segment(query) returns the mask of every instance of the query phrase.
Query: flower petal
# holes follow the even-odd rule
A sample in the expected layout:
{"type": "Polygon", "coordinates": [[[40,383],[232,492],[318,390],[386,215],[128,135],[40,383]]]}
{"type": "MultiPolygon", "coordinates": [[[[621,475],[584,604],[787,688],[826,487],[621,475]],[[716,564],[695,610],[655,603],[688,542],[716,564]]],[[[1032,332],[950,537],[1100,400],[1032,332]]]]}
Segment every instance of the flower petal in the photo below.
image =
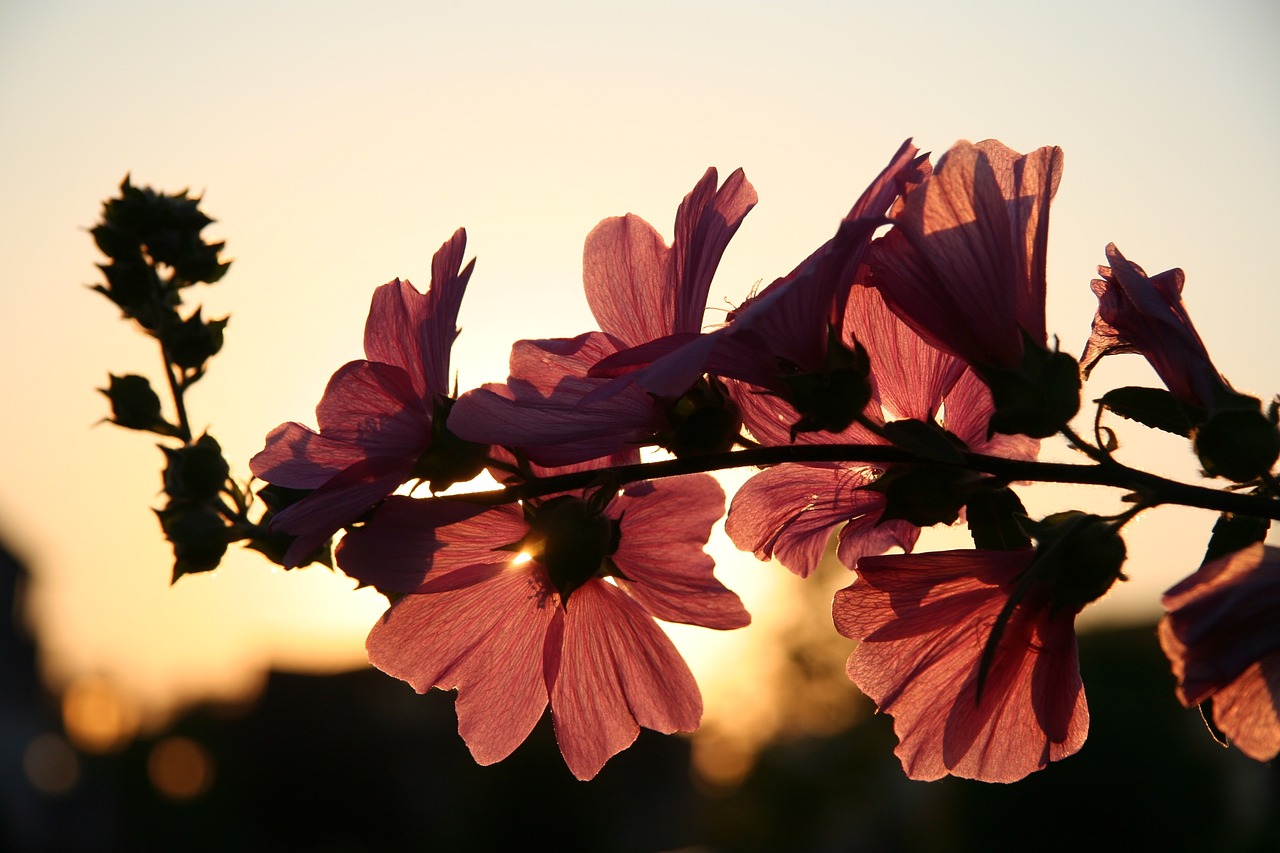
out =
{"type": "Polygon", "coordinates": [[[1213,712],[1215,724],[1228,736],[1233,744],[1248,756],[1260,761],[1270,761],[1280,754],[1280,712],[1277,701],[1280,696],[1280,649],[1268,654],[1250,666],[1230,684],[1216,692],[1213,697],[1213,712]]]}
{"type": "Polygon", "coordinates": [[[1061,175],[1061,150],[1049,146],[1022,156],[992,139],[976,144],[958,141],[939,162],[932,174],[908,192],[896,216],[898,224],[873,250],[874,282],[897,313],[930,343],[972,363],[999,368],[1016,368],[1021,360],[1023,332],[1039,343],[1045,342],[1044,281],[1048,209],[1061,175]]]}
{"type": "Polygon", "coordinates": [[[633,743],[641,726],[665,733],[695,730],[701,719],[702,701],[694,678],[668,638],[646,613],[622,591],[603,581],[593,579],[574,592],[566,612],[559,666],[550,695],[556,736],[567,765],[576,777],[585,781],[595,776],[610,757],[633,743]]]}
{"type": "Polygon", "coordinates": [[[466,232],[460,228],[433,256],[431,281],[426,294],[419,293],[408,281],[395,280],[377,289],[374,294],[365,330],[364,346],[368,360],[398,366],[409,374],[418,398],[424,400],[448,394],[450,350],[459,333],[456,323],[461,302],[474,267],[474,260],[464,269],[460,269],[466,245],[466,232]]]}
{"type": "Polygon", "coordinates": [[[483,528],[488,542],[517,541],[527,529],[518,512],[441,499],[424,500],[393,494],[380,506],[368,522],[344,535],[336,551],[337,563],[347,575],[380,590],[406,593],[418,591],[429,571],[434,575],[477,564],[496,564],[511,560],[511,552],[498,552],[477,543],[474,533],[483,528]],[[445,530],[448,526],[475,519],[471,525],[445,530]],[[439,553],[452,543],[456,546],[442,558],[439,553]],[[473,538],[463,538],[467,533],[473,534],[473,538]],[[475,518],[485,515],[483,522],[475,518]]]}
{"type": "Polygon", "coordinates": [[[336,475],[311,494],[280,512],[271,520],[271,528],[297,536],[285,553],[283,563],[286,568],[298,566],[329,538],[392,492],[409,477],[409,466],[397,459],[374,458],[360,461],[336,475]]]}
{"type": "Polygon", "coordinates": [[[430,415],[425,403],[414,391],[409,374],[399,367],[368,361],[354,361],[342,366],[332,377],[316,410],[319,431],[328,437],[358,444],[366,455],[406,455],[415,459],[430,439],[430,415]]]}
{"type": "Polygon", "coordinates": [[[858,564],[858,581],[836,594],[833,610],[837,631],[861,642],[848,661],[848,675],[884,712],[892,715],[900,742],[896,752],[910,778],[932,780],[948,774],[987,781],[1011,782],[1079,750],[1087,733],[1088,716],[1079,675],[1072,611],[1050,612],[1044,591],[1032,588],[1013,609],[987,669],[980,702],[977,697],[978,673],[992,627],[1008,602],[1012,582],[1028,567],[1034,551],[958,551],[862,559],[858,564]]]}
{"type": "Polygon", "coordinates": [[[394,605],[373,628],[366,643],[370,662],[386,673],[409,682],[420,694],[434,687],[459,690],[456,705],[460,733],[478,764],[487,765],[503,759],[525,740],[547,705],[548,695],[541,667],[543,646],[551,620],[556,614],[555,598],[538,598],[531,573],[523,571],[500,571],[473,585],[445,592],[407,596],[394,605]]]}
{"type": "Polygon", "coordinates": [[[655,434],[666,425],[666,419],[650,397],[638,388],[630,388],[604,402],[583,405],[582,399],[603,382],[609,381],[565,376],[549,396],[542,396],[536,389],[514,380],[509,386],[489,385],[464,393],[451,410],[447,427],[456,435],[470,441],[521,448],[538,464],[555,468],[635,449],[651,442],[655,434]]]}
{"type": "Polygon", "coordinates": [[[315,489],[345,468],[364,459],[366,455],[362,448],[348,441],[331,439],[297,422],[281,424],[271,431],[266,438],[266,447],[250,459],[250,468],[254,475],[268,482],[290,488],[315,489]]]}
{"type": "Polygon", "coordinates": [[[673,333],[699,333],[710,283],[727,244],[758,198],[739,168],[716,190],[717,171],[710,167],[678,208],[672,246],[668,248],[654,229],[642,219],[631,214],[604,220],[589,234],[584,251],[584,283],[588,302],[602,329],[633,347],[673,333]]]}
{"type": "Polygon", "coordinates": [[[612,557],[624,576],[617,583],[659,619],[718,629],[731,629],[747,625],[751,619],[737,595],[722,585],[713,575],[714,560],[703,550],[713,525],[723,512],[724,492],[712,476],[697,474],[648,483],[642,488],[632,487],[610,505],[609,514],[620,518],[621,537],[619,551],[612,557]]]}
{"type": "Polygon", "coordinates": [[[874,524],[884,506],[884,495],[859,489],[873,479],[867,470],[836,465],[783,464],[762,471],[751,478],[735,494],[725,526],[726,532],[739,549],[752,551],[761,561],[776,557],[790,571],[807,578],[816,569],[833,531],[853,519],[865,518],[874,524]]]}

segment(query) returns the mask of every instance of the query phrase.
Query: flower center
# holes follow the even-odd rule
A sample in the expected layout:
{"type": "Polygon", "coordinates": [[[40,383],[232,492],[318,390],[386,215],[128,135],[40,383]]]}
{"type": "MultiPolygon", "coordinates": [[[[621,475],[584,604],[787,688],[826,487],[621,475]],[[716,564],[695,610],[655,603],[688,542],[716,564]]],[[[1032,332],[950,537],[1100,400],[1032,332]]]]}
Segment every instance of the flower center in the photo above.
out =
{"type": "Polygon", "coordinates": [[[566,495],[552,498],[528,510],[530,530],[517,544],[516,550],[526,553],[544,567],[562,602],[566,607],[570,595],[592,577],[618,574],[609,557],[617,551],[620,539],[620,523],[582,499],[566,495]]]}

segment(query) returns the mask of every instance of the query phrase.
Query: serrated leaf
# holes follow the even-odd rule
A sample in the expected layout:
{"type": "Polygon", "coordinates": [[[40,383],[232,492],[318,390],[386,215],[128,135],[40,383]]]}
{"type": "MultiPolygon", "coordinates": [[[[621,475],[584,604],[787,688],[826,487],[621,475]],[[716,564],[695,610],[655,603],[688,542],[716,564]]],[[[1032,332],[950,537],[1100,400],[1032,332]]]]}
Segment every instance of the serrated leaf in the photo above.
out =
{"type": "Polygon", "coordinates": [[[1017,495],[1007,487],[980,489],[969,495],[966,505],[967,522],[976,547],[985,550],[1013,550],[1030,547],[1031,541],[1017,519],[1026,517],[1026,510],[1017,495]]]}
{"type": "Polygon", "coordinates": [[[1109,391],[1096,402],[1121,417],[1138,422],[1146,426],[1188,438],[1195,423],[1186,406],[1165,389],[1128,386],[1109,391]]]}

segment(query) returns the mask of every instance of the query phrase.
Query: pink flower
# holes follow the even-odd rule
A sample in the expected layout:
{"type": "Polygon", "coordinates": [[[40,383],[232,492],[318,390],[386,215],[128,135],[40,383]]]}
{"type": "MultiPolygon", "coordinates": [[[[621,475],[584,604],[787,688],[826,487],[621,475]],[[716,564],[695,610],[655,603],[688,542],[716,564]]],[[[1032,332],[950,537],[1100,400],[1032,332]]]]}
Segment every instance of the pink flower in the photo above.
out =
{"type": "MultiPolygon", "coordinates": [[[[815,570],[832,532],[839,530],[838,558],[851,569],[863,555],[882,553],[895,545],[910,552],[920,529],[904,520],[880,521],[887,497],[881,492],[865,490],[881,472],[870,466],[854,463],[788,463],[769,468],[746,482],[735,495],[725,527],[734,544],[764,560],[774,557],[803,578],[815,570]]],[[[933,421],[945,401],[945,427],[977,452],[1032,460],[1038,452],[1038,442],[1021,436],[987,436],[988,419],[993,409],[990,394],[976,376],[955,358],[928,345],[886,307],[878,291],[857,286],[850,291],[845,316],[845,341],[861,341],[868,349],[875,392],[869,417],[879,423],[882,409],[894,417],[933,421]]],[[[765,444],[786,444],[794,412],[776,397],[756,394],[736,383],[730,386],[754,437],[765,444]]],[[[857,424],[840,433],[804,433],[796,439],[802,443],[887,443],[857,424]]]]}
{"type": "Polygon", "coordinates": [[[613,355],[593,368],[592,375],[626,374],[615,381],[615,387],[626,387],[633,383],[658,396],[678,394],[704,373],[735,379],[786,397],[788,390],[787,379],[797,373],[819,374],[828,368],[829,328],[842,326],[843,311],[875,229],[884,223],[884,215],[905,186],[920,179],[921,169],[928,166],[910,140],[906,140],[840,223],[836,234],[789,273],[731,312],[729,325],[700,336],[675,336],[613,355]]]}
{"type": "Polygon", "coordinates": [[[838,632],[860,642],[848,661],[847,672],[856,685],[893,719],[900,746],[895,750],[909,778],[929,781],[948,775],[995,782],[1013,782],[1079,750],[1087,735],[1088,713],[1079,672],[1074,620],[1079,606],[1053,607],[1048,584],[1035,581],[1019,585],[1037,552],[1027,551],[955,551],[862,558],[857,565],[858,580],[836,594],[832,612],[838,632]],[[993,627],[1008,607],[1012,608],[987,665],[980,700],[978,694],[979,673],[993,627]]]}
{"type": "Polygon", "coordinates": [[[690,387],[656,398],[635,387],[609,400],[595,401],[589,396],[609,380],[587,376],[593,365],[617,352],[670,336],[693,337],[699,332],[711,279],[728,243],[758,198],[739,168],[717,189],[717,171],[710,167],[677,210],[674,241],[668,247],[654,228],[633,214],[603,220],[587,237],[583,261],[586,298],[602,330],[567,339],[516,342],[511,355],[510,375],[506,385],[491,384],[463,395],[450,415],[449,428],[467,440],[520,448],[539,464],[555,466],[575,463],[646,444],[673,442],[672,406],[690,387]]]}
{"type": "Polygon", "coordinates": [[[977,366],[1014,370],[1022,362],[1024,334],[1037,344],[1045,344],[1045,271],[1049,205],[1057,189],[1062,167],[1062,151],[1055,147],[1044,147],[1023,156],[993,139],[977,143],[958,142],[942,157],[933,173],[906,193],[899,208],[891,215],[897,225],[871,248],[872,280],[898,314],[931,344],[977,366]]]}
{"type": "Polygon", "coordinates": [[[1210,360],[1206,347],[1196,331],[1181,299],[1185,277],[1181,269],[1172,269],[1149,278],[1140,266],[1126,260],[1114,244],[1107,244],[1106,254],[1110,267],[1099,266],[1101,278],[1091,281],[1091,287],[1099,301],[1090,338],[1081,359],[1081,367],[1086,378],[1101,358],[1112,354],[1138,352],[1145,356],[1170,391],[1183,403],[1206,409],[1212,407],[1226,388],[1226,384],[1210,360]]]}
{"type": "Polygon", "coordinates": [[[1178,682],[1177,697],[1187,707],[1212,699],[1214,722],[1246,755],[1266,762],[1280,754],[1280,548],[1256,544],[1209,562],[1166,592],[1162,600],[1167,613],[1159,625],[1159,639],[1178,682]]]}
{"type": "Polygon", "coordinates": [[[346,363],[331,379],[316,410],[319,432],[298,423],[281,424],[267,436],[265,448],[249,461],[253,474],[273,484],[315,492],[275,516],[273,527],[298,537],[285,554],[285,565],[296,566],[330,537],[413,477],[435,477],[432,488],[442,488],[453,482],[441,464],[417,470],[431,443],[437,408],[448,395],[449,350],[458,333],[455,320],[475,261],[461,269],[466,241],[465,230],[459,229],[433,257],[431,286],[424,296],[407,281],[395,280],[375,290],[366,326],[364,343],[367,359],[346,363]]]}
{"type": "Polygon", "coordinates": [[[550,703],[557,739],[569,769],[580,779],[591,779],[610,757],[633,743],[641,726],[666,733],[695,729],[703,706],[694,678],[654,618],[724,629],[746,626],[750,619],[737,597],[712,577],[713,560],[701,549],[723,508],[723,491],[709,475],[695,475],[667,481],[632,484],[597,512],[593,500],[564,496],[542,500],[525,513],[515,505],[498,506],[453,524],[431,529],[439,519],[430,502],[390,497],[368,525],[345,536],[338,550],[338,561],[349,574],[407,592],[373,629],[366,644],[372,664],[424,692],[431,688],[456,689],[459,731],[478,763],[491,764],[507,756],[524,740],[550,703]]]}

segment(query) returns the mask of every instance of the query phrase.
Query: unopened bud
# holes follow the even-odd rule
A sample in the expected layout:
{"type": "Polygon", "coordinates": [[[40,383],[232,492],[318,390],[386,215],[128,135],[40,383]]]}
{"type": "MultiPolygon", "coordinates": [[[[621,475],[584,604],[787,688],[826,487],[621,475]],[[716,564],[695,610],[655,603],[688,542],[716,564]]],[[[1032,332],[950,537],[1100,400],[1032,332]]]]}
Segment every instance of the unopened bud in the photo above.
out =
{"type": "Polygon", "coordinates": [[[178,449],[163,448],[168,463],[164,472],[164,482],[166,493],[172,498],[198,503],[208,501],[216,497],[226,484],[229,473],[229,467],[216,440],[206,434],[194,443],[178,449]]]}
{"type": "Polygon", "coordinates": [[[1213,476],[1221,476],[1237,482],[1247,482],[1269,472],[1280,456],[1280,432],[1275,424],[1262,413],[1259,405],[1256,409],[1222,409],[1213,413],[1206,422],[1195,430],[1194,439],[1195,449],[1206,472],[1213,476]]]}

